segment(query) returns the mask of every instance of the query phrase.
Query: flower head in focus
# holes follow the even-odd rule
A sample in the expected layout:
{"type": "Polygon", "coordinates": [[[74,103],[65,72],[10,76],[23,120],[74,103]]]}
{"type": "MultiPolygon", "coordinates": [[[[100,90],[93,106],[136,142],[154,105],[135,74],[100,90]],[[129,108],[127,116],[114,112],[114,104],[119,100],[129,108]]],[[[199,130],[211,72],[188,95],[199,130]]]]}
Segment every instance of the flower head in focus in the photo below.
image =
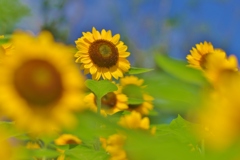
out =
{"type": "Polygon", "coordinates": [[[127,72],[130,67],[130,63],[126,58],[131,54],[127,50],[127,46],[121,41],[119,41],[121,35],[117,34],[113,36],[110,30],[107,31],[104,29],[100,32],[93,27],[92,32],[83,32],[83,37],[82,37],[75,41],[78,51],[75,55],[76,59],[77,57],[76,62],[81,64],[81,69],[84,69],[84,73],[86,74],[90,73],[92,75],[92,79],[98,80],[101,78],[111,80],[113,76],[113,78],[118,79],[119,77],[123,77],[123,73],[127,72]]]}

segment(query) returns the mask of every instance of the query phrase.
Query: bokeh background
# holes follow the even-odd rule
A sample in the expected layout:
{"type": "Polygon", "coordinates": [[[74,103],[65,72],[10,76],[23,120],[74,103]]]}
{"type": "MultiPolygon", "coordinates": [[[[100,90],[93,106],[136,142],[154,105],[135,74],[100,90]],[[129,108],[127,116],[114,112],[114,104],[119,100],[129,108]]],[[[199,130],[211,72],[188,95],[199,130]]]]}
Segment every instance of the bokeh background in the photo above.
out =
{"type": "MultiPolygon", "coordinates": [[[[73,45],[75,40],[82,36],[82,32],[91,31],[93,26],[98,30],[104,29],[111,30],[113,34],[119,33],[123,42],[128,46],[131,53],[130,59],[132,66],[138,67],[155,68],[156,64],[154,58],[155,53],[167,54],[172,58],[185,61],[185,58],[191,48],[196,44],[205,41],[212,42],[213,46],[217,48],[221,48],[226,51],[228,55],[234,54],[240,59],[240,34],[239,30],[240,26],[240,1],[234,0],[38,0],[34,1],[30,0],[0,0],[0,34],[9,35],[17,29],[27,30],[36,34],[42,30],[48,30],[52,32],[56,40],[62,42],[73,45]]],[[[159,71],[159,69],[147,75],[145,79],[149,86],[149,92],[154,96],[156,108],[160,110],[159,119],[165,122],[175,117],[181,111],[185,112],[190,107],[198,103],[198,96],[200,88],[198,86],[177,80],[170,76],[159,71]]]]}
{"type": "Polygon", "coordinates": [[[224,49],[229,54],[234,54],[240,57],[240,34],[239,30],[240,26],[240,12],[239,8],[240,2],[236,0],[143,0],[50,0],[38,0],[34,1],[28,0],[0,0],[0,26],[0,34],[8,34],[12,32],[16,29],[20,29],[29,30],[36,33],[43,29],[49,30],[53,32],[56,39],[73,45],[75,40],[82,35],[82,32],[90,31],[93,26],[99,30],[103,29],[112,30],[113,34],[120,33],[121,39],[128,45],[132,55],[132,60],[136,66],[149,67],[153,67],[152,50],[158,50],[179,59],[184,59],[191,49],[195,44],[206,40],[211,42],[215,47],[224,49]],[[24,7],[19,7],[20,2],[24,7]],[[13,14],[19,12],[22,14],[13,14]],[[10,22],[12,23],[10,28],[10,22]]]}

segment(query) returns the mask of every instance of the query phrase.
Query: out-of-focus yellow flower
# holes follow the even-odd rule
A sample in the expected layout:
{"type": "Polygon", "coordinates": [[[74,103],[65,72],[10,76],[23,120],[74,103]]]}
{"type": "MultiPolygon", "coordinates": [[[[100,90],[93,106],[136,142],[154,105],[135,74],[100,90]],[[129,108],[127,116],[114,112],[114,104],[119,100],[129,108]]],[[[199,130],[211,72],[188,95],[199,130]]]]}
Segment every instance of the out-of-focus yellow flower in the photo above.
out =
{"type": "Polygon", "coordinates": [[[206,70],[204,72],[205,75],[210,82],[214,85],[216,84],[218,80],[224,72],[234,72],[238,71],[238,64],[237,59],[234,55],[230,55],[228,58],[226,54],[223,50],[217,49],[216,50],[207,56],[205,66],[206,66],[206,70]]]}
{"type": "MultiPolygon", "coordinates": [[[[118,84],[118,90],[116,91],[107,93],[106,95],[102,97],[101,103],[102,105],[101,110],[101,114],[106,116],[107,115],[111,115],[119,111],[125,110],[128,109],[127,101],[128,99],[126,95],[122,93],[121,88],[118,84]]],[[[91,93],[87,95],[84,100],[86,103],[90,108],[92,110],[95,112],[97,112],[96,99],[95,95],[92,93],[91,93]]]]}
{"type": "Polygon", "coordinates": [[[101,144],[102,142],[102,146],[110,155],[110,159],[108,160],[127,160],[127,155],[123,147],[125,143],[126,139],[126,136],[125,136],[121,134],[114,134],[110,136],[109,135],[108,139],[102,138],[100,138],[101,144]]]}
{"type": "Polygon", "coordinates": [[[204,43],[202,43],[196,44],[196,48],[193,47],[191,51],[190,49],[190,53],[191,54],[187,55],[186,59],[188,60],[189,66],[199,69],[205,69],[205,66],[206,58],[208,55],[208,54],[213,52],[214,50],[214,49],[213,45],[209,42],[204,41],[204,43]]]}
{"type": "Polygon", "coordinates": [[[112,36],[111,30],[107,31],[104,29],[100,32],[93,27],[92,32],[83,32],[83,37],[82,37],[75,41],[78,51],[75,55],[77,63],[81,63],[81,69],[84,69],[85,74],[91,73],[93,79],[98,80],[101,78],[111,80],[113,76],[116,79],[123,77],[123,73],[127,72],[130,67],[130,63],[126,58],[131,54],[127,50],[127,46],[121,41],[119,41],[121,35],[117,34],[112,36]]]}
{"type": "Polygon", "coordinates": [[[131,114],[122,116],[119,121],[119,124],[124,127],[131,129],[139,129],[148,130],[150,126],[150,122],[148,117],[146,117],[142,118],[142,115],[139,113],[135,111],[132,111],[131,114]]]}
{"type": "Polygon", "coordinates": [[[144,115],[150,114],[149,113],[149,111],[153,109],[153,103],[152,105],[153,97],[148,94],[144,91],[144,88],[147,87],[142,84],[144,84],[144,80],[139,78],[135,76],[127,76],[120,79],[120,84],[122,87],[122,92],[129,98],[133,100],[135,99],[136,100],[140,102],[135,104],[130,104],[128,105],[129,109],[127,110],[132,111],[136,111],[144,115]]]}
{"type": "Polygon", "coordinates": [[[82,98],[83,100],[84,79],[82,75],[81,75],[72,59],[73,48],[56,43],[49,32],[42,32],[36,37],[24,32],[18,32],[13,34],[11,43],[14,45],[14,56],[5,56],[0,69],[1,78],[0,83],[0,92],[5,94],[0,94],[1,106],[3,110],[11,119],[15,121],[18,127],[34,133],[38,132],[47,133],[52,132],[53,128],[70,127],[75,123],[72,111],[77,110],[81,110],[83,105],[82,98]]]}
{"type": "Polygon", "coordinates": [[[206,146],[212,149],[221,150],[225,149],[229,147],[234,144],[239,142],[240,132],[240,124],[239,126],[240,118],[240,101],[239,97],[240,93],[240,76],[239,72],[224,72],[219,79],[218,85],[208,94],[204,102],[205,102],[202,109],[198,114],[199,121],[202,127],[201,129],[197,130],[197,134],[200,134],[200,136],[205,142],[206,146]]]}
{"type": "Polygon", "coordinates": [[[75,144],[81,144],[82,142],[78,137],[71,134],[62,134],[61,136],[56,139],[54,140],[56,141],[54,141],[56,145],[60,145],[75,144]]]}
{"type": "Polygon", "coordinates": [[[9,138],[9,136],[5,130],[1,129],[0,130],[0,159],[5,160],[15,160],[20,157],[22,157],[19,155],[23,153],[19,152],[20,151],[18,147],[18,145],[13,144],[9,138]]]}
{"type": "Polygon", "coordinates": [[[38,141],[29,141],[28,143],[27,141],[26,148],[31,149],[37,149],[41,148],[41,146],[38,141]]]}
{"type": "Polygon", "coordinates": [[[56,150],[61,154],[57,157],[57,160],[70,160],[70,158],[66,158],[65,154],[65,150],[59,149],[56,150]]]}

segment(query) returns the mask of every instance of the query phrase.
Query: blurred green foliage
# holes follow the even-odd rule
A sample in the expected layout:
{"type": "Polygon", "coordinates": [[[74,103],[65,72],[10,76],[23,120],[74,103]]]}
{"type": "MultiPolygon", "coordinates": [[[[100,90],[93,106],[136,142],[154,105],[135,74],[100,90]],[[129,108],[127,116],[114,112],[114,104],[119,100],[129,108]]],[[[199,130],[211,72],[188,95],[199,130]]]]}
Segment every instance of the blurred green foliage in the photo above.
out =
{"type": "Polygon", "coordinates": [[[17,22],[19,22],[19,20],[25,16],[31,15],[30,14],[30,9],[24,5],[18,0],[0,0],[0,34],[8,34],[12,33],[17,22]]]}
{"type": "Polygon", "coordinates": [[[47,30],[51,32],[56,40],[61,41],[66,43],[68,37],[69,31],[68,27],[66,26],[67,22],[67,20],[65,12],[63,12],[64,7],[67,3],[67,0],[62,0],[54,1],[44,0],[42,1],[41,2],[41,6],[43,21],[43,25],[41,26],[41,30],[47,30]],[[54,15],[54,17],[50,16],[48,15],[54,15]]]}

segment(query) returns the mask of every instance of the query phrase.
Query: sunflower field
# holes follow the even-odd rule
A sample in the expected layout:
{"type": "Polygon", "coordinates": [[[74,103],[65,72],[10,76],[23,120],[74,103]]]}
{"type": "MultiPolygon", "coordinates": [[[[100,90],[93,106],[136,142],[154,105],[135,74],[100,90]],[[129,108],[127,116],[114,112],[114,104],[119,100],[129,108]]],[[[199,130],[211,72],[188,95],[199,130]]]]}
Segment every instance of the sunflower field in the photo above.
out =
{"type": "MultiPolygon", "coordinates": [[[[0,34],[0,160],[240,160],[240,89],[240,75],[237,56],[227,54],[224,50],[208,41],[201,41],[190,48],[185,60],[178,60],[158,50],[151,51],[154,67],[150,68],[136,66],[130,61],[131,49],[123,39],[128,35],[113,34],[112,30],[98,28],[94,26],[87,31],[83,31],[81,36],[75,39],[75,44],[69,44],[57,41],[55,37],[56,32],[50,30],[46,27],[36,34],[30,30],[16,29],[9,35],[8,26],[14,27],[14,22],[22,16],[29,14],[27,8],[15,7],[13,10],[23,14],[10,21],[0,22],[7,34],[0,34]]],[[[6,0],[4,5],[10,4],[6,0]]]]}

